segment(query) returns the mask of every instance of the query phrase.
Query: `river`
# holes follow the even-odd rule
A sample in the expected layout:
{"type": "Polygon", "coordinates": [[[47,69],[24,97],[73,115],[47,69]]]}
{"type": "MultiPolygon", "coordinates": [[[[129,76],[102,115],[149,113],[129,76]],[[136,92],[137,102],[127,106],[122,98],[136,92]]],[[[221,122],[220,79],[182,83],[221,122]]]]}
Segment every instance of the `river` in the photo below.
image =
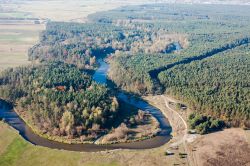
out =
{"type": "MultiPolygon", "coordinates": [[[[0,109],[0,117],[4,119],[8,124],[17,130],[24,139],[33,144],[54,149],[60,149],[72,151],[80,151],[93,152],[106,150],[121,149],[146,149],[155,148],[163,145],[168,142],[171,138],[170,134],[171,132],[171,128],[168,121],[161,111],[144,101],[136,98],[130,95],[120,92],[117,96],[119,100],[123,101],[123,102],[134,106],[142,110],[150,112],[155,118],[159,121],[161,130],[158,135],[150,139],[145,140],[137,142],[127,143],[122,143],[110,145],[81,144],[66,144],[48,140],[39,136],[34,133],[16,113],[10,108],[5,104],[1,104],[0,109]]],[[[99,60],[100,66],[92,78],[97,82],[101,84],[107,84],[107,74],[109,67],[107,63],[102,60],[99,60]]]]}

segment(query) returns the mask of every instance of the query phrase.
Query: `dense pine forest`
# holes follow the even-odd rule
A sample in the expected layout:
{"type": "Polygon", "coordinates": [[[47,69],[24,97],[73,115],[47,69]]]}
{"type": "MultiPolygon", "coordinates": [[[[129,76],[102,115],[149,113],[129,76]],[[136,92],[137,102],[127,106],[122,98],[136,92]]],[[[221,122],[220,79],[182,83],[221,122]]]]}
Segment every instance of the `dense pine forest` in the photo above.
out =
{"type": "Polygon", "coordinates": [[[186,65],[180,65],[159,74],[160,81],[167,87],[167,92],[188,102],[193,107],[204,114],[211,115],[218,117],[228,122],[233,126],[238,126],[249,127],[250,125],[249,121],[250,117],[250,87],[250,78],[248,73],[250,73],[250,47],[246,45],[216,55],[213,57],[200,61],[196,61],[186,65]]]}
{"type": "Polygon", "coordinates": [[[43,64],[36,66],[22,67],[14,69],[10,69],[0,74],[0,92],[1,98],[16,104],[15,109],[21,116],[23,118],[33,124],[39,131],[39,133],[46,134],[50,136],[63,136],[71,138],[75,137],[77,138],[82,137],[90,139],[95,138],[100,134],[111,127],[115,118],[116,118],[118,109],[118,103],[116,99],[108,88],[102,85],[95,83],[88,74],[83,73],[73,65],[65,64],[61,62],[53,62],[55,63],[43,64]]]}

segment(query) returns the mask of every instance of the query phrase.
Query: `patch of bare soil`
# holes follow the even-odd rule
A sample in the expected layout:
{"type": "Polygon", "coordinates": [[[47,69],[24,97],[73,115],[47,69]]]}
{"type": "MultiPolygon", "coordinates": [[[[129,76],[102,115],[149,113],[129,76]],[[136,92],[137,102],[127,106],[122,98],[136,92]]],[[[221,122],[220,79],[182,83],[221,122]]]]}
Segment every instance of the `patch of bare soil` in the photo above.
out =
{"type": "Polygon", "coordinates": [[[193,155],[195,161],[195,165],[212,166],[249,166],[250,164],[250,145],[247,140],[246,133],[244,130],[236,128],[231,128],[233,129],[227,129],[223,131],[202,136],[197,140],[191,144],[193,155]]]}

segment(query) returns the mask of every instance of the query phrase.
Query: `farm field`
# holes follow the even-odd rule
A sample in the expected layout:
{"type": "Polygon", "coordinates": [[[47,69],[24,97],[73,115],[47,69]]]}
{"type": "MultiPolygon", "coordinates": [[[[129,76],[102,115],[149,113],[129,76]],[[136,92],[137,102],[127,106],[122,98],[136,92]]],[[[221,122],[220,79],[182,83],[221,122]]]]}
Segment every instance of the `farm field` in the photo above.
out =
{"type": "Polygon", "coordinates": [[[0,70],[7,69],[5,68],[12,67],[16,67],[22,65],[26,65],[30,63],[28,60],[27,53],[28,53],[28,49],[32,46],[37,42],[39,36],[39,32],[44,29],[44,25],[28,24],[24,22],[25,23],[13,24],[8,24],[0,23],[0,60],[1,58],[0,65],[0,70]]]}

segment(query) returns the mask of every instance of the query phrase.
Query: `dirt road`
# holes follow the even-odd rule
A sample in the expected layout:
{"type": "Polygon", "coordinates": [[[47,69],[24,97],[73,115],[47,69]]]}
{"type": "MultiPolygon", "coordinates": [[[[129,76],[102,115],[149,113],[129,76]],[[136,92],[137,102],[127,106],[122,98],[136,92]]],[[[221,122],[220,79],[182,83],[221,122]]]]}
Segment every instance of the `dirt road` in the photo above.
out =
{"type": "Polygon", "coordinates": [[[186,160],[185,158],[186,164],[184,165],[195,165],[195,163],[193,160],[192,153],[193,152],[189,150],[187,143],[195,141],[196,135],[192,135],[188,134],[188,126],[186,120],[187,116],[187,112],[185,111],[181,112],[178,110],[174,110],[176,109],[171,106],[173,103],[178,103],[180,102],[168,96],[164,95],[158,95],[156,96],[152,96],[144,98],[154,105],[161,109],[162,113],[166,116],[170,123],[172,128],[172,133],[173,137],[172,142],[169,146],[170,149],[174,149],[178,148],[179,149],[177,153],[186,153],[187,155],[186,160]]]}
{"type": "MultiPolygon", "coordinates": [[[[168,96],[160,95],[161,99],[165,102],[165,109],[161,109],[166,117],[168,118],[173,129],[174,136],[173,140],[174,140],[170,147],[183,146],[184,150],[187,155],[186,165],[195,166],[212,166],[216,165],[225,166],[233,166],[237,165],[241,166],[250,166],[250,142],[248,142],[250,132],[239,128],[232,128],[217,132],[209,134],[203,135],[198,135],[188,134],[187,114],[183,114],[183,112],[179,110],[175,110],[170,102],[173,103],[178,103],[180,102],[168,96]]],[[[160,103],[159,96],[154,98],[160,103]]]]}

